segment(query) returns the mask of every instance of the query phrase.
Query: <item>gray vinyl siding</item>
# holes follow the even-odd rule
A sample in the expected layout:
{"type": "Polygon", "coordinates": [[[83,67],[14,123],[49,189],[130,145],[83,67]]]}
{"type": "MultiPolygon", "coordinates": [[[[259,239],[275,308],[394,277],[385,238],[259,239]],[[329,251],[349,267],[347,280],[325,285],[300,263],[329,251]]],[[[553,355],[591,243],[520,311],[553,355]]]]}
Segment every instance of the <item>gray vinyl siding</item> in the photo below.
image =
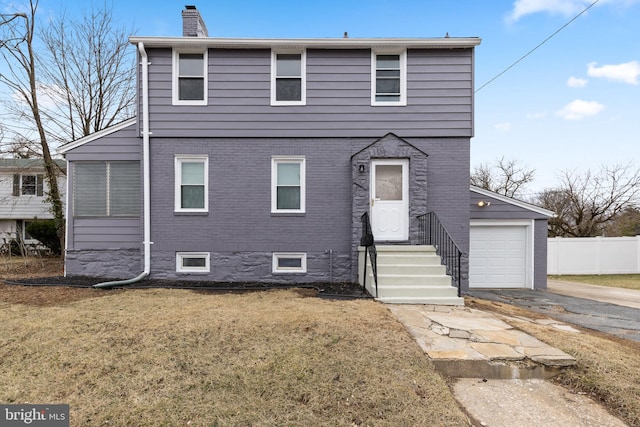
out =
{"type": "Polygon", "coordinates": [[[484,220],[493,220],[538,219],[547,220],[548,217],[540,213],[535,212],[528,209],[504,202],[504,201],[489,197],[473,192],[471,192],[470,203],[470,215],[471,219],[484,220]],[[490,202],[492,204],[488,207],[481,208],[476,204],[481,200],[490,202]]]}
{"type": "MultiPolygon", "coordinates": [[[[82,218],[73,218],[73,178],[75,161],[141,161],[141,152],[142,144],[141,140],[137,135],[137,128],[135,124],[125,128],[99,139],[87,143],[68,152],[66,156],[69,163],[68,175],[69,179],[69,214],[67,219],[69,230],[67,242],[67,252],[92,249],[140,249],[142,242],[142,214],[138,217],[133,218],[129,217],[120,218],[110,217],[82,218]]],[[[140,200],[140,212],[142,212],[142,200],[140,200]]]]}
{"type": "Polygon", "coordinates": [[[149,73],[150,128],[155,137],[379,137],[389,132],[406,137],[472,137],[473,125],[472,103],[473,99],[472,71],[473,65],[473,49],[411,49],[407,55],[407,106],[371,106],[371,54],[369,49],[348,50],[308,49],[307,54],[307,101],[305,106],[270,106],[271,51],[267,49],[247,50],[209,49],[208,74],[208,106],[172,106],[172,49],[149,49],[150,68],[149,73]]]}

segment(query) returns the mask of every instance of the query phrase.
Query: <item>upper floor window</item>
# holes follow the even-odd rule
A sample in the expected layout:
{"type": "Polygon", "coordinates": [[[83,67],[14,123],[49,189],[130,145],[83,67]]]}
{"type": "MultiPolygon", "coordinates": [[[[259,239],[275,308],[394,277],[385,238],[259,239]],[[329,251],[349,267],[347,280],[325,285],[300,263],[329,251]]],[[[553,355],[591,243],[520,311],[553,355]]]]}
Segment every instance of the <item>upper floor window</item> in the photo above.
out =
{"type": "Polygon", "coordinates": [[[173,103],[177,105],[207,105],[207,68],[208,56],[207,52],[182,52],[174,51],[173,60],[173,103]]]}
{"type": "Polygon", "coordinates": [[[306,53],[286,53],[272,52],[271,93],[271,105],[305,105],[306,101],[306,53]]]}
{"type": "Polygon", "coordinates": [[[371,101],[372,105],[406,105],[406,52],[396,53],[380,53],[372,52],[372,97],[371,101]]]}
{"type": "Polygon", "coordinates": [[[106,216],[139,216],[141,203],[140,192],[141,183],[140,168],[140,161],[108,161],[106,162],[75,162],[73,169],[73,211],[75,217],[106,216]]]}
{"type": "Polygon", "coordinates": [[[13,176],[13,196],[30,195],[39,196],[43,196],[43,175],[35,175],[17,174],[13,176]]]}
{"type": "Polygon", "coordinates": [[[277,157],[272,159],[272,213],[305,213],[305,161],[304,157],[277,157]]]}
{"type": "Polygon", "coordinates": [[[175,161],[175,212],[208,212],[208,156],[176,156],[175,161]]]}

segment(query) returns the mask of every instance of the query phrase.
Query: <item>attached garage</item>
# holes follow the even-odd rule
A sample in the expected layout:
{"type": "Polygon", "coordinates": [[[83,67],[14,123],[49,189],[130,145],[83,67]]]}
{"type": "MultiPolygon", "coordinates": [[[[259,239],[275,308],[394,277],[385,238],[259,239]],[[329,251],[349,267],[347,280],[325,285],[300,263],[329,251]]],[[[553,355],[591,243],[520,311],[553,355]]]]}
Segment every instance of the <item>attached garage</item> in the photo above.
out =
{"type": "Polygon", "coordinates": [[[546,289],[546,261],[547,227],[548,219],[553,213],[539,207],[472,186],[471,191],[469,271],[469,288],[513,288],[546,289]]]}

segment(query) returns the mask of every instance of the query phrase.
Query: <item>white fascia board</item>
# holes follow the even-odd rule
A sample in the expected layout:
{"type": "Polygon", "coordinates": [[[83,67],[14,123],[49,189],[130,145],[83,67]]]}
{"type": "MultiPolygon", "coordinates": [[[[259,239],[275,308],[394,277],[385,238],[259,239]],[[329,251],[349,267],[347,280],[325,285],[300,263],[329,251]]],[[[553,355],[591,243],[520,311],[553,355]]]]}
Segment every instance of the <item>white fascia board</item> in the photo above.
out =
{"type": "Polygon", "coordinates": [[[473,192],[502,201],[506,203],[544,215],[550,217],[555,217],[557,216],[554,212],[532,204],[508,197],[494,192],[477,187],[472,185],[469,189],[473,192]]]}
{"type": "Polygon", "coordinates": [[[128,41],[133,44],[143,42],[146,47],[160,47],[193,48],[197,47],[238,49],[267,48],[287,48],[304,49],[309,48],[326,49],[396,48],[394,49],[410,48],[448,49],[455,48],[473,48],[481,43],[481,39],[476,37],[462,38],[451,37],[439,38],[314,38],[304,39],[300,38],[284,39],[229,38],[181,37],[147,37],[131,36],[128,41]]]}
{"type": "Polygon", "coordinates": [[[60,154],[64,154],[71,150],[98,139],[106,136],[123,129],[136,123],[137,119],[138,118],[134,117],[104,129],[71,142],[64,145],[58,148],[57,152],[60,154]]]}

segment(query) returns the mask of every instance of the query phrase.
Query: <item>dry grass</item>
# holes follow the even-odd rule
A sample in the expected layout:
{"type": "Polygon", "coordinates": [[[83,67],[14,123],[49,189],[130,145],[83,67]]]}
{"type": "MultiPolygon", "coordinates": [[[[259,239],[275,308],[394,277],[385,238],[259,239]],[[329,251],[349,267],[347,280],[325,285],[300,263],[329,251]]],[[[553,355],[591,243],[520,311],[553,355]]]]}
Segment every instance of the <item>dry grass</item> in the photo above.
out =
{"type": "MultiPolygon", "coordinates": [[[[276,291],[242,294],[213,294],[161,289],[116,291],[86,290],[107,296],[36,306],[5,299],[8,287],[0,288],[0,403],[69,403],[71,408],[71,426],[180,426],[272,426],[276,425],[355,426],[469,425],[469,421],[456,404],[445,383],[404,328],[383,305],[370,301],[329,301],[307,297],[294,291],[276,291]]],[[[58,292],[51,288],[39,288],[41,292],[58,292]]]]}
{"type": "MultiPolygon", "coordinates": [[[[607,335],[585,330],[581,333],[573,333],[562,331],[552,327],[514,319],[507,319],[508,323],[575,357],[578,363],[574,369],[568,370],[555,379],[560,384],[573,390],[585,393],[600,401],[611,413],[622,419],[631,426],[640,426],[640,343],[616,338],[607,335]]],[[[521,316],[531,318],[541,317],[541,315],[511,305],[471,298],[466,298],[467,305],[484,310],[493,311],[510,316],[521,316]]]]}
{"type": "Polygon", "coordinates": [[[0,256],[0,278],[6,279],[32,277],[59,276],[63,274],[63,260],[59,257],[40,257],[0,256]]]}
{"type": "Polygon", "coordinates": [[[640,274],[616,274],[614,275],[553,275],[549,276],[549,279],[555,280],[575,282],[589,284],[612,287],[615,287],[640,290],[640,274]]]}

